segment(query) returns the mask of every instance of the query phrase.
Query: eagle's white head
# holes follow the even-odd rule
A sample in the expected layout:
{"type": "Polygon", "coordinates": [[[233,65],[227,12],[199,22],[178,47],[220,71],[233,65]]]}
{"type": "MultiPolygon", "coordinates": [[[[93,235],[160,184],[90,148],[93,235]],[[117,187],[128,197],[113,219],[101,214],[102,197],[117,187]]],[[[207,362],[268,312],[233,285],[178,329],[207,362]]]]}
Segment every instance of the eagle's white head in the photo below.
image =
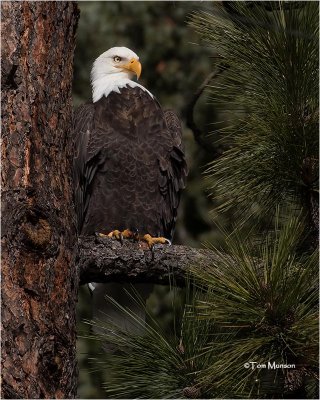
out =
{"type": "Polygon", "coordinates": [[[132,79],[136,75],[138,79],[140,76],[142,67],[139,61],[139,56],[131,50],[125,47],[114,47],[101,54],[94,62],[93,67],[91,73],[91,77],[92,81],[103,78],[107,78],[111,80],[115,80],[123,78],[132,79]]]}
{"type": "Polygon", "coordinates": [[[125,47],[113,47],[103,53],[94,61],[91,73],[91,78],[93,93],[93,102],[98,101],[103,95],[107,97],[112,91],[120,92],[120,88],[128,85],[132,87],[137,86],[141,87],[144,91],[146,89],[132,80],[136,75],[139,79],[142,69],[141,64],[136,53],[125,47]]]}

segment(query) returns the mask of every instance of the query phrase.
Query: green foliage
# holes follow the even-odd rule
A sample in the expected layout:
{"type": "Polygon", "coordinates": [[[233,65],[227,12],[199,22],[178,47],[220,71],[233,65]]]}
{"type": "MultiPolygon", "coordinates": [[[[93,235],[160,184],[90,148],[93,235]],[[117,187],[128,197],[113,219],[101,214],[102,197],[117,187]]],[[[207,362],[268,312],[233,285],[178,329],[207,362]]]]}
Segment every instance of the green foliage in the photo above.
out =
{"type": "Polygon", "coordinates": [[[224,129],[225,141],[230,147],[219,159],[212,162],[208,170],[209,183],[213,194],[221,203],[219,210],[224,211],[232,208],[237,216],[247,220],[256,210],[263,215],[272,215],[277,205],[299,201],[303,206],[306,191],[316,192],[318,180],[317,166],[318,154],[318,2],[305,2],[304,6],[283,8],[283,3],[273,3],[281,9],[270,12],[260,5],[248,7],[247,2],[233,2],[231,6],[232,20],[221,11],[220,15],[208,13],[198,13],[193,15],[191,23],[205,42],[216,48],[220,56],[220,62],[227,63],[230,67],[221,77],[219,82],[210,87],[214,103],[225,110],[226,118],[229,110],[229,125],[224,129]]]}
{"type": "MultiPolygon", "coordinates": [[[[108,398],[250,398],[254,397],[267,398],[293,392],[301,386],[301,379],[309,382],[311,397],[316,389],[315,378],[317,369],[318,343],[317,301],[318,295],[318,258],[316,253],[302,256],[294,255],[304,227],[299,218],[291,218],[282,228],[262,239],[257,251],[256,241],[244,243],[241,237],[229,237],[228,242],[228,254],[214,249],[219,257],[217,262],[203,269],[193,268],[192,272],[195,278],[195,286],[189,286],[186,291],[187,298],[180,329],[171,334],[166,333],[152,317],[145,327],[145,335],[137,336],[113,324],[94,321],[89,323],[99,327],[102,333],[89,335],[91,339],[114,345],[117,350],[114,354],[105,354],[93,360],[96,369],[104,369],[106,376],[104,387],[108,398]],[[295,369],[270,370],[244,367],[248,361],[266,365],[268,361],[280,364],[295,364],[295,369]],[[253,248],[256,255],[252,258],[253,248]]],[[[113,302],[124,316],[144,326],[144,322],[128,310],[113,302]]],[[[175,310],[174,314],[178,324],[181,310],[175,310]]]]}
{"type": "Polygon", "coordinates": [[[222,253],[215,249],[220,258],[216,265],[211,265],[202,270],[193,267],[193,272],[199,284],[207,289],[207,299],[198,303],[198,318],[205,320],[212,320],[227,336],[222,340],[209,343],[208,348],[210,352],[213,346],[220,355],[202,375],[201,382],[212,386],[219,397],[245,397],[270,395],[274,390],[278,395],[290,390],[285,368],[278,372],[277,378],[272,372],[263,370],[248,370],[242,367],[247,361],[266,363],[270,360],[282,364],[296,364],[295,374],[308,372],[313,373],[317,372],[318,358],[318,253],[298,257],[295,253],[303,234],[303,224],[298,217],[289,219],[280,231],[276,230],[272,235],[268,234],[258,249],[256,243],[244,242],[241,237],[228,238],[229,254],[222,253]],[[250,256],[255,253],[255,257],[250,256]]]}
{"type": "MultiPolygon", "coordinates": [[[[190,393],[200,393],[196,383],[197,373],[205,367],[209,367],[210,354],[206,354],[201,357],[198,357],[203,350],[204,344],[207,340],[209,329],[212,324],[206,321],[199,322],[186,316],[185,311],[181,331],[175,331],[173,335],[164,332],[160,324],[149,315],[150,322],[146,324],[129,310],[116,303],[112,298],[108,298],[125,318],[133,320],[137,324],[145,327],[145,332],[143,336],[132,334],[120,326],[114,324],[97,320],[88,323],[97,327],[101,333],[88,335],[89,338],[100,341],[108,346],[113,345],[116,351],[112,353],[103,354],[92,360],[94,367],[93,371],[102,369],[106,372],[103,386],[109,398],[180,398],[189,397],[190,393]]],[[[181,309],[173,312],[177,323],[181,315],[181,309]]],[[[133,301],[139,301],[138,296],[133,297],[133,301]]],[[[173,289],[174,293],[179,289],[173,289]]]]}

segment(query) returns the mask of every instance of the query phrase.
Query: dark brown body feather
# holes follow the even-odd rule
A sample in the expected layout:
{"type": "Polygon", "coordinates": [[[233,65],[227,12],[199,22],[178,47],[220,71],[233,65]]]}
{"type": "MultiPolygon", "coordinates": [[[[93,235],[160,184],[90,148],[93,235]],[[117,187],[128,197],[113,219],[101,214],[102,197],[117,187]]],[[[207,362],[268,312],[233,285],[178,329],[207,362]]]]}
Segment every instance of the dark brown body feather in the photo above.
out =
{"type": "Polygon", "coordinates": [[[79,233],[89,235],[98,232],[107,233],[115,229],[137,228],[140,234],[148,233],[154,236],[164,236],[171,239],[173,233],[181,191],[185,185],[187,170],[185,159],[181,144],[181,127],[178,117],[171,111],[163,111],[157,101],[139,87],[131,88],[127,87],[120,90],[121,94],[113,92],[93,104],[88,104],[78,107],[75,116],[75,142],[76,152],[74,162],[75,201],[77,213],[79,233]]]}

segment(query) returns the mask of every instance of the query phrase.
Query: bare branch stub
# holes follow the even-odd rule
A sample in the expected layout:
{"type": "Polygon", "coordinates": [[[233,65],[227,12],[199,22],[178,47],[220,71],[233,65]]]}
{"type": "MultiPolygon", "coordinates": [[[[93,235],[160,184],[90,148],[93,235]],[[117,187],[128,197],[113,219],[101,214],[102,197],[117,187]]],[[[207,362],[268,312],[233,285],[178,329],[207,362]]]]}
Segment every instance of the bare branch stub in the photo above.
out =
{"type": "MultiPolygon", "coordinates": [[[[204,138],[204,134],[200,128],[196,124],[194,120],[194,109],[205,88],[207,88],[211,81],[221,75],[225,70],[229,68],[229,66],[225,64],[220,64],[216,70],[211,72],[205,79],[194,94],[189,102],[186,107],[186,123],[188,127],[193,133],[194,137],[196,141],[199,145],[207,150],[208,144],[204,138]]],[[[214,149],[218,156],[219,152],[215,149],[214,149]]]]}
{"type": "Polygon", "coordinates": [[[176,286],[184,286],[188,270],[191,266],[204,267],[217,261],[219,257],[216,253],[210,250],[192,248],[185,246],[176,245],[170,246],[163,245],[158,247],[152,252],[148,249],[142,249],[137,242],[124,241],[123,245],[118,241],[107,238],[100,238],[93,236],[79,237],[79,250],[77,263],[80,275],[80,284],[85,284],[91,282],[107,283],[110,282],[130,282],[134,283],[141,282],[145,282],[159,284],[167,284],[174,279],[176,286]]]}

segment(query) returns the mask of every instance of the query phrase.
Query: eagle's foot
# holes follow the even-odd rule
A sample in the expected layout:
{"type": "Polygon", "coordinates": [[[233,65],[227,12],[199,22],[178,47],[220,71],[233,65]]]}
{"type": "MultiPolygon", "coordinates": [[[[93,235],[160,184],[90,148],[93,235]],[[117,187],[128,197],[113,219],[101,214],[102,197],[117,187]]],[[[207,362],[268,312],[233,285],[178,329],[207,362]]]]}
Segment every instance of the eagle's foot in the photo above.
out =
{"type": "Polygon", "coordinates": [[[141,239],[143,241],[147,243],[149,248],[152,250],[156,244],[164,244],[171,245],[171,241],[163,237],[153,237],[149,234],[145,234],[141,239]]]}
{"type": "Polygon", "coordinates": [[[129,229],[125,229],[124,231],[114,230],[110,232],[110,233],[106,235],[101,233],[99,233],[99,236],[102,237],[114,238],[117,240],[119,240],[123,245],[123,239],[136,239],[137,234],[133,231],[129,229]]]}

